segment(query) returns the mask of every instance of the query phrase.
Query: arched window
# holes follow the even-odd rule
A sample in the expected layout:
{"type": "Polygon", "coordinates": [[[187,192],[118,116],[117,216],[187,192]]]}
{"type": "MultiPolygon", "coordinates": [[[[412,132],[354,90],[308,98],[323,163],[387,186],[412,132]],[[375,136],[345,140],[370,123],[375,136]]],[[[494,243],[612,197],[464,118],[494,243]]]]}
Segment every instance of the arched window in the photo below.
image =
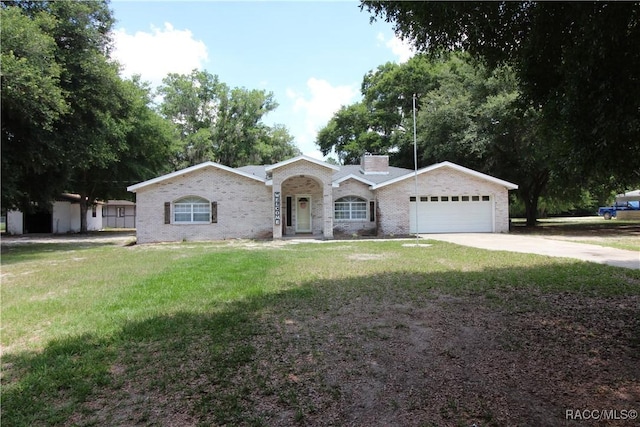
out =
{"type": "Polygon", "coordinates": [[[208,200],[200,197],[190,196],[178,200],[174,202],[174,223],[208,223],[211,219],[211,206],[208,200]]]}
{"type": "Polygon", "coordinates": [[[367,220],[367,203],[364,199],[354,196],[346,196],[348,197],[343,197],[335,201],[334,206],[334,220],[367,220]]]}

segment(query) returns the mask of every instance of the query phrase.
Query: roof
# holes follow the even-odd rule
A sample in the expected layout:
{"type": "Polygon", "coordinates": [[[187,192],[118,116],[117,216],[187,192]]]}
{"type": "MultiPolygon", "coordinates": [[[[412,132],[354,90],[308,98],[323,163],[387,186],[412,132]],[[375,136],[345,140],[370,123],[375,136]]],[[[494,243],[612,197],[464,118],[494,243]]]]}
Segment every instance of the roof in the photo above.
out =
{"type": "Polygon", "coordinates": [[[317,159],[305,155],[301,155],[266,167],[265,166],[265,171],[268,172],[273,170],[290,164],[299,161],[303,160],[325,167],[335,170],[340,170],[340,166],[333,165],[317,159]]]}
{"type": "MultiPolygon", "coordinates": [[[[55,198],[55,201],[59,201],[64,202],[64,201],[72,203],[80,203],[81,199],[81,198],[80,194],[70,193],[62,193],[61,195],[55,198]]],[[[97,199],[90,203],[93,204],[104,204],[104,202],[97,199]]]]}
{"type": "Polygon", "coordinates": [[[211,167],[215,168],[239,175],[248,178],[256,180],[261,182],[265,182],[265,179],[241,170],[232,168],[210,161],[183,169],[149,180],[127,187],[127,191],[134,192],[139,189],[176,177],[187,174],[192,172],[211,167]]]}
{"type": "Polygon", "coordinates": [[[344,165],[336,172],[335,172],[332,178],[334,183],[340,183],[345,181],[350,178],[355,179],[373,186],[384,182],[393,179],[406,175],[414,172],[408,169],[389,166],[387,174],[364,174],[360,165],[344,165]]]}
{"type": "MultiPolygon", "coordinates": [[[[337,166],[306,156],[302,155],[271,165],[249,165],[237,168],[232,168],[213,162],[206,162],[127,187],[128,191],[135,192],[139,189],[176,177],[211,167],[222,170],[269,185],[271,185],[271,180],[267,178],[268,173],[278,168],[300,161],[305,161],[334,170],[332,180],[335,187],[352,178],[369,186],[373,190],[414,177],[417,172],[409,169],[389,166],[387,174],[365,174],[360,165],[349,165],[337,166]]],[[[450,168],[471,176],[511,189],[517,189],[518,185],[479,172],[450,162],[446,161],[417,170],[418,175],[442,168],[450,168]]]]}
{"type": "Polygon", "coordinates": [[[391,179],[385,181],[373,186],[372,189],[376,189],[402,181],[424,173],[430,172],[438,169],[447,167],[489,182],[503,186],[510,190],[518,189],[518,185],[513,183],[496,178],[491,176],[456,164],[451,162],[446,161],[439,163],[415,171],[411,171],[407,174],[391,179]]]}
{"type": "Polygon", "coordinates": [[[623,194],[618,194],[615,199],[620,202],[631,201],[640,201],[640,190],[632,190],[634,191],[630,191],[623,194]]]}
{"type": "Polygon", "coordinates": [[[135,206],[135,202],[130,201],[126,200],[109,200],[105,203],[110,206],[135,206]]]}
{"type": "Polygon", "coordinates": [[[239,171],[241,171],[245,173],[259,177],[264,179],[266,176],[265,165],[246,165],[248,166],[243,166],[236,169],[239,171]]]}

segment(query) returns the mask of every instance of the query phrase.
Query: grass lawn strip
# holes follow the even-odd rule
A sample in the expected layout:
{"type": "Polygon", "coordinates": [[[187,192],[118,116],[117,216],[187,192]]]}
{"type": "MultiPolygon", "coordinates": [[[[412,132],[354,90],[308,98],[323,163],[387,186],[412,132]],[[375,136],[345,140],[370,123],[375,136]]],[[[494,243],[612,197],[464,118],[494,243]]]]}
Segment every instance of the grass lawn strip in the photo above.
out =
{"type": "Polygon", "coordinates": [[[640,402],[639,354],[640,344],[640,272],[631,270],[534,255],[489,252],[437,242],[428,248],[403,248],[400,242],[334,242],[324,245],[243,245],[235,242],[122,247],[92,246],[71,251],[36,247],[3,253],[3,370],[2,383],[3,421],[11,425],[428,425],[557,425],[564,422],[565,408],[596,408],[636,409],[640,402]]]}

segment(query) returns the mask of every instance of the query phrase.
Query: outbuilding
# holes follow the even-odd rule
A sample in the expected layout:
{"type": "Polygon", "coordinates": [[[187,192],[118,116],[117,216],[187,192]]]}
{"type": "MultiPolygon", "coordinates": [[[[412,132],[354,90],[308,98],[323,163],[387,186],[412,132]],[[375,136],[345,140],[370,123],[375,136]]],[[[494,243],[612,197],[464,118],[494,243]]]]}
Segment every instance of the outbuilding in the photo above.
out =
{"type": "Polygon", "coordinates": [[[275,239],[292,236],[312,236],[329,239],[339,234],[354,235],[402,236],[417,233],[468,232],[508,232],[508,191],[517,189],[517,185],[450,162],[442,162],[416,171],[389,166],[388,156],[364,155],[359,165],[339,166],[306,156],[299,156],[275,164],[232,168],[213,162],[207,162],[130,186],[127,190],[136,193],[136,229],[139,243],[190,240],[218,240],[234,238],[275,239]]]}

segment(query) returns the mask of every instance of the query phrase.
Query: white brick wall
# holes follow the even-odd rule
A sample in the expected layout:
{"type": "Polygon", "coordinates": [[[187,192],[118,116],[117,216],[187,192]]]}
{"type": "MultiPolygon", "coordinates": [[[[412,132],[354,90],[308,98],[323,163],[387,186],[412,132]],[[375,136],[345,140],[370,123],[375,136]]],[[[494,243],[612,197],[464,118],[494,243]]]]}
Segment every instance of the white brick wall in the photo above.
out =
{"type": "Polygon", "coordinates": [[[375,201],[375,195],[368,185],[354,179],[349,179],[342,182],[338,188],[333,188],[333,201],[346,196],[356,196],[364,199],[367,203],[367,217],[365,221],[341,220],[334,219],[334,231],[347,234],[358,233],[366,233],[375,231],[376,227],[376,222],[369,221],[369,201],[375,201]]]}
{"type": "MultiPolygon", "coordinates": [[[[336,189],[331,186],[332,169],[303,160],[287,164],[272,171],[272,186],[214,167],[208,167],[167,179],[158,183],[137,189],[137,215],[136,224],[139,243],[191,240],[219,240],[233,238],[269,238],[295,234],[295,205],[292,210],[293,219],[291,227],[286,227],[286,201],[289,196],[295,204],[295,195],[311,195],[312,211],[312,234],[329,238],[333,237],[333,230],[348,233],[377,230],[378,235],[409,235],[410,196],[415,195],[414,177],[371,191],[369,186],[353,179],[345,180],[336,189]],[[198,196],[217,203],[218,222],[210,224],[164,224],[164,202],[173,202],[185,196],[198,196]],[[376,221],[334,221],[333,201],[343,196],[356,196],[376,203],[376,221]],[[273,191],[281,191],[281,225],[275,225],[273,217],[273,191]]],[[[494,204],[495,232],[508,232],[508,190],[502,186],[461,172],[449,167],[444,167],[419,175],[419,195],[490,195],[494,204]]]]}
{"type": "Polygon", "coordinates": [[[139,243],[191,240],[219,240],[231,238],[272,238],[272,201],[271,188],[260,182],[212,167],[169,179],[137,190],[136,196],[137,210],[137,238],[139,243]],[[218,204],[218,222],[210,224],[164,224],[164,202],[173,202],[185,196],[198,196],[218,204]]]}
{"type": "MultiPolygon", "coordinates": [[[[509,227],[508,206],[508,190],[504,187],[463,173],[448,167],[445,167],[418,175],[418,195],[432,195],[437,196],[448,195],[491,195],[494,203],[495,232],[508,232],[509,227]]],[[[379,235],[402,235],[409,234],[410,213],[409,198],[415,195],[415,182],[413,177],[376,190],[379,207],[379,235]]]]}

